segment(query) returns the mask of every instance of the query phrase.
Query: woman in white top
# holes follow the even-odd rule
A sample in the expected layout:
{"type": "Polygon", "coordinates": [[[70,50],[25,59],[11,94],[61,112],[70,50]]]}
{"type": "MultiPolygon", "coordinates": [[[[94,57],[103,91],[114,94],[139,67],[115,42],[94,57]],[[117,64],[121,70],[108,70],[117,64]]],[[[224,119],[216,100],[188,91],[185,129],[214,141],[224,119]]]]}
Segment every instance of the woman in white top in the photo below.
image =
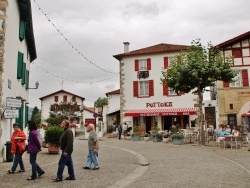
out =
{"type": "Polygon", "coordinates": [[[231,134],[231,129],[229,125],[226,126],[226,132],[227,130],[228,134],[231,134]]]}

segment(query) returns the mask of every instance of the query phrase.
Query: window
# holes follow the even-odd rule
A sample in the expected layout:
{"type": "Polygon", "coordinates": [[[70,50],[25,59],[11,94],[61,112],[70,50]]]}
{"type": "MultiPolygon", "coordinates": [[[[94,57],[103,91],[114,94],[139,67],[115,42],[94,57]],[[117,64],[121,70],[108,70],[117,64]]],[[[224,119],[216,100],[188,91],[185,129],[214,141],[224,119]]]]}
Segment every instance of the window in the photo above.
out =
{"type": "Polygon", "coordinates": [[[149,92],[148,82],[146,81],[141,81],[140,83],[139,81],[140,87],[139,95],[142,96],[148,96],[149,94],[148,90],[149,92]]]}
{"type": "Polygon", "coordinates": [[[228,85],[231,87],[237,87],[241,86],[241,82],[240,73],[238,73],[233,80],[235,81],[233,82],[232,82],[228,85]]]}
{"type": "Polygon", "coordinates": [[[72,96],[72,102],[76,102],[76,96],[72,96]]]}
{"type": "Polygon", "coordinates": [[[58,102],[58,96],[54,96],[54,102],[58,102]]]}
{"type": "Polygon", "coordinates": [[[63,97],[63,101],[64,103],[67,102],[67,95],[64,95],[63,97]]]}
{"type": "Polygon", "coordinates": [[[137,82],[139,81],[133,81],[133,95],[134,97],[138,97],[139,95],[139,97],[152,96],[154,95],[154,84],[153,80],[149,80],[147,81],[143,81],[137,82]]]}
{"type": "Polygon", "coordinates": [[[147,60],[145,59],[141,59],[143,60],[139,60],[139,69],[140,71],[144,71],[147,70],[147,60]]]}

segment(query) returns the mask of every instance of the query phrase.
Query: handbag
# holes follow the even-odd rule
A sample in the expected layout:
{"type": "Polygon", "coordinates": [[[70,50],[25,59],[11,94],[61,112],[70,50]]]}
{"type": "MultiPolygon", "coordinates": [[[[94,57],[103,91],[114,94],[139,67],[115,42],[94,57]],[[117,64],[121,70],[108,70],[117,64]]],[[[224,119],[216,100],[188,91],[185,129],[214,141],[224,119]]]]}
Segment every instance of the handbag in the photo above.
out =
{"type": "Polygon", "coordinates": [[[18,141],[16,144],[16,149],[17,153],[24,153],[26,150],[27,143],[26,145],[25,141],[18,141]]]}

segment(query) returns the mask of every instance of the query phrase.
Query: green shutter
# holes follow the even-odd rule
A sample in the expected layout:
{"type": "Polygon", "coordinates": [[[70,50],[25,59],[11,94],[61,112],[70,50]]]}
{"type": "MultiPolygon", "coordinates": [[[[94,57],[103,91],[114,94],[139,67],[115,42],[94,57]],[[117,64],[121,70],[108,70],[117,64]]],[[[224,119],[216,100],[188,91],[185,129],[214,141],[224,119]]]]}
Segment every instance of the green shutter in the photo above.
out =
{"type": "Polygon", "coordinates": [[[18,53],[17,68],[17,79],[21,79],[23,76],[23,53],[19,52],[18,53]]]}
{"type": "Polygon", "coordinates": [[[23,63],[23,68],[22,72],[23,72],[22,82],[21,82],[23,86],[25,84],[26,80],[26,63],[23,63]]]}
{"type": "Polygon", "coordinates": [[[21,42],[25,37],[25,34],[26,22],[25,22],[22,20],[20,20],[19,31],[19,38],[21,42]]]}
{"type": "Polygon", "coordinates": [[[26,104],[25,109],[25,123],[24,127],[26,127],[28,122],[29,112],[29,108],[26,104]]]}
{"type": "Polygon", "coordinates": [[[26,84],[25,82],[26,86],[26,89],[30,88],[29,87],[29,72],[30,71],[26,70],[26,84]]]}
{"type": "Polygon", "coordinates": [[[20,129],[23,130],[23,105],[22,105],[19,110],[19,118],[16,118],[16,123],[18,123],[20,129]]]}

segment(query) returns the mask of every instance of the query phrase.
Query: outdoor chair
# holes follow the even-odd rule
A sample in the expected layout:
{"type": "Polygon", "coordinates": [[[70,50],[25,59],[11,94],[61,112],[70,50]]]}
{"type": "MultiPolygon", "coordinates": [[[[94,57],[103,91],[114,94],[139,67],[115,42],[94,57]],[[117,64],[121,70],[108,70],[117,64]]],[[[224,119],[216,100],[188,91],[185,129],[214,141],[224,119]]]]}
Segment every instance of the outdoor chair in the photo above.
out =
{"type": "Polygon", "coordinates": [[[225,149],[226,147],[230,146],[232,150],[232,144],[231,146],[232,138],[233,137],[225,137],[224,140],[220,140],[219,145],[221,147],[225,149]]]}

